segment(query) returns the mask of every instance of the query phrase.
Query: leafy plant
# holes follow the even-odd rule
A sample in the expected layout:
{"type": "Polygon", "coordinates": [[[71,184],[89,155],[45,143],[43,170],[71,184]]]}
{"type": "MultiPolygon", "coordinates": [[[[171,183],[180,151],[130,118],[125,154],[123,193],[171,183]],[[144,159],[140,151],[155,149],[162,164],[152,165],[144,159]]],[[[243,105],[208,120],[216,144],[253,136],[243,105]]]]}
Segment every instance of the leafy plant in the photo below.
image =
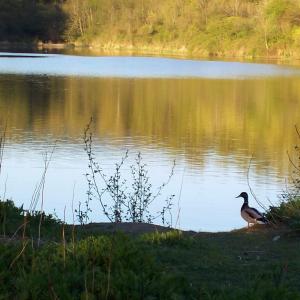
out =
{"type": "MultiPolygon", "coordinates": [[[[274,206],[270,207],[267,217],[271,219],[275,220],[275,222],[280,222],[285,224],[293,228],[300,229],[300,148],[297,144],[294,149],[295,151],[296,162],[289,156],[290,162],[293,168],[292,179],[292,185],[285,190],[280,196],[280,202],[278,206],[274,206]]],[[[299,129],[295,125],[297,135],[300,142],[300,134],[299,129]]]]}
{"type": "Polygon", "coordinates": [[[138,153],[135,159],[135,164],[130,166],[132,178],[132,184],[128,186],[128,180],[122,174],[122,169],[128,157],[128,150],[125,154],[120,163],[116,163],[114,172],[111,176],[106,175],[97,160],[93,151],[93,141],[91,127],[92,119],[84,131],[84,138],[85,148],[88,158],[88,166],[89,170],[86,174],[88,189],[87,193],[88,197],[86,203],[84,212],[77,210],[77,215],[79,220],[88,219],[88,212],[90,211],[89,204],[93,199],[97,199],[100,203],[103,212],[110,222],[120,223],[124,221],[138,223],[144,222],[151,223],[156,219],[160,217],[163,224],[170,224],[172,221],[171,208],[174,195],[171,195],[165,198],[164,204],[159,212],[154,213],[149,210],[152,203],[160,198],[163,190],[170,181],[174,173],[175,161],[166,182],[162,183],[155,192],[152,186],[148,172],[146,168],[146,164],[143,163],[141,153],[138,153]]]}
{"type": "Polygon", "coordinates": [[[73,211],[76,213],[77,219],[81,225],[87,224],[87,223],[89,219],[89,213],[92,212],[92,211],[89,205],[89,200],[90,198],[88,196],[88,201],[87,199],[84,203],[84,209],[82,208],[82,204],[79,200],[78,207],[78,208],[73,211]]]}

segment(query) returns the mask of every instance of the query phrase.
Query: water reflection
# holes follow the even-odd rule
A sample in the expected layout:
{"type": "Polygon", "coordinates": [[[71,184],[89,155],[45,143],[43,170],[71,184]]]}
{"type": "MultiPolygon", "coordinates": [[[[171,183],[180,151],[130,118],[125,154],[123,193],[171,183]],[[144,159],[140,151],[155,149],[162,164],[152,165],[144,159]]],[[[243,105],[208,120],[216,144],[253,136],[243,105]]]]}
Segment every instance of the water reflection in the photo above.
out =
{"type": "MultiPolygon", "coordinates": [[[[4,75],[0,77],[0,120],[7,121],[7,142],[5,169],[9,177],[7,193],[22,203],[29,201],[42,164],[41,154],[47,146],[57,140],[57,149],[49,175],[47,192],[49,196],[48,209],[59,208],[71,197],[73,182],[77,182],[77,198],[84,197],[85,189],[83,174],[86,169],[86,162],[82,144],[82,131],[92,115],[95,121],[95,136],[100,158],[105,167],[109,170],[127,148],[137,151],[141,150],[150,168],[155,182],[159,183],[158,177],[167,176],[171,162],[175,157],[178,165],[177,173],[170,187],[176,194],[184,172],[184,190],[180,202],[182,218],[181,223],[183,228],[214,230],[230,229],[244,225],[239,215],[239,205],[233,197],[247,187],[245,175],[248,167],[250,155],[254,156],[251,178],[258,194],[274,197],[282,185],[288,170],[287,150],[291,150],[296,140],[293,127],[300,119],[300,78],[274,78],[239,80],[219,79],[178,79],[90,78],[35,76],[4,75]],[[218,221],[211,218],[212,213],[218,221]]],[[[93,220],[99,220],[98,214],[93,220]]]]}
{"type": "Polygon", "coordinates": [[[61,139],[79,138],[90,117],[94,117],[96,136],[113,140],[115,144],[125,144],[128,137],[138,144],[154,144],[175,152],[184,152],[191,163],[201,165],[203,154],[215,151],[226,161],[226,157],[255,154],[255,158],[263,161],[258,167],[264,168],[271,164],[279,169],[287,167],[286,150],[294,145],[295,137],[293,128],[299,119],[300,89],[300,79],[256,80],[239,81],[225,80],[215,80],[141,79],[98,79],[74,78],[5,76],[0,78],[0,119],[8,121],[8,137],[16,142],[23,142],[34,137],[37,141],[45,138],[49,135],[61,139]]]}

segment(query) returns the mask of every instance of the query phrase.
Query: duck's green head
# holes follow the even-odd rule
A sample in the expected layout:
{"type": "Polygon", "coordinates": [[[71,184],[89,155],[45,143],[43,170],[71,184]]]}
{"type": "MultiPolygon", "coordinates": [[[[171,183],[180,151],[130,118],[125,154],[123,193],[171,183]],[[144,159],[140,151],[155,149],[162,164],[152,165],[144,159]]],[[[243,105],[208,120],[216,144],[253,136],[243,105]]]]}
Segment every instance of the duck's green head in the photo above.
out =
{"type": "Polygon", "coordinates": [[[242,198],[243,198],[245,202],[248,202],[248,194],[246,192],[242,192],[241,194],[236,197],[237,198],[241,197],[242,198]]]}

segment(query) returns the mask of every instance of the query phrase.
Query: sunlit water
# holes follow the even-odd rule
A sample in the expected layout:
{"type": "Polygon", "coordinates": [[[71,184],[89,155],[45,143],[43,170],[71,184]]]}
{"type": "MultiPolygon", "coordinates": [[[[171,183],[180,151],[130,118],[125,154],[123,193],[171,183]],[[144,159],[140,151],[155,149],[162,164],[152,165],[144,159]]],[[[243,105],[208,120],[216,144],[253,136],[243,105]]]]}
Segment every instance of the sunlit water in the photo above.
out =
{"type": "MultiPolygon", "coordinates": [[[[277,200],[277,196],[285,186],[285,180],[290,172],[286,150],[291,152],[296,142],[294,125],[299,123],[300,85],[299,69],[268,64],[258,64],[204,61],[163,58],[123,57],[86,57],[62,55],[52,55],[32,57],[10,57],[9,52],[0,57],[0,119],[3,125],[7,122],[7,138],[4,155],[0,191],[19,205],[29,206],[36,185],[42,176],[43,168],[43,154],[56,146],[46,178],[44,197],[44,207],[47,212],[56,211],[61,219],[66,206],[66,220],[72,222],[72,196],[74,187],[74,209],[86,200],[87,185],[84,175],[87,171],[88,161],[83,148],[83,131],[91,116],[94,118],[94,144],[98,161],[108,175],[128,149],[129,157],[122,171],[130,186],[130,167],[139,151],[148,168],[154,191],[167,179],[175,159],[175,173],[160,199],[150,208],[154,214],[161,209],[165,195],[175,194],[172,216],[173,225],[186,229],[213,231],[227,230],[243,227],[245,223],[240,216],[241,199],[234,198],[242,191],[249,191],[247,183],[247,172],[251,156],[253,156],[249,176],[250,184],[260,200],[266,205],[277,200]]],[[[97,201],[92,201],[90,221],[98,222],[106,220],[97,201]]],[[[252,205],[261,209],[252,199],[252,205]]]]}

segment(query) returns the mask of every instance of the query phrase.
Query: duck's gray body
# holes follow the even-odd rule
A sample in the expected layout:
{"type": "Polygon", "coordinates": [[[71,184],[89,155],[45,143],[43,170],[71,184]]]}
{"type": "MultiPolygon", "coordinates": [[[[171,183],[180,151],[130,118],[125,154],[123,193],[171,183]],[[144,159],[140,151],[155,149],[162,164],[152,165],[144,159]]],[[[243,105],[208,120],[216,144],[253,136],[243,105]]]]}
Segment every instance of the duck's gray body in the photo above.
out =
{"type": "Polygon", "coordinates": [[[244,200],[244,202],[241,208],[241,215],[244,220],[249,224],[267,224],[268,222],[267,220],[262,213],[261,213],[256,209],[248,206],[248,195],[245,191],[238,196],[238,197],[242,197],[244,200]]]}

